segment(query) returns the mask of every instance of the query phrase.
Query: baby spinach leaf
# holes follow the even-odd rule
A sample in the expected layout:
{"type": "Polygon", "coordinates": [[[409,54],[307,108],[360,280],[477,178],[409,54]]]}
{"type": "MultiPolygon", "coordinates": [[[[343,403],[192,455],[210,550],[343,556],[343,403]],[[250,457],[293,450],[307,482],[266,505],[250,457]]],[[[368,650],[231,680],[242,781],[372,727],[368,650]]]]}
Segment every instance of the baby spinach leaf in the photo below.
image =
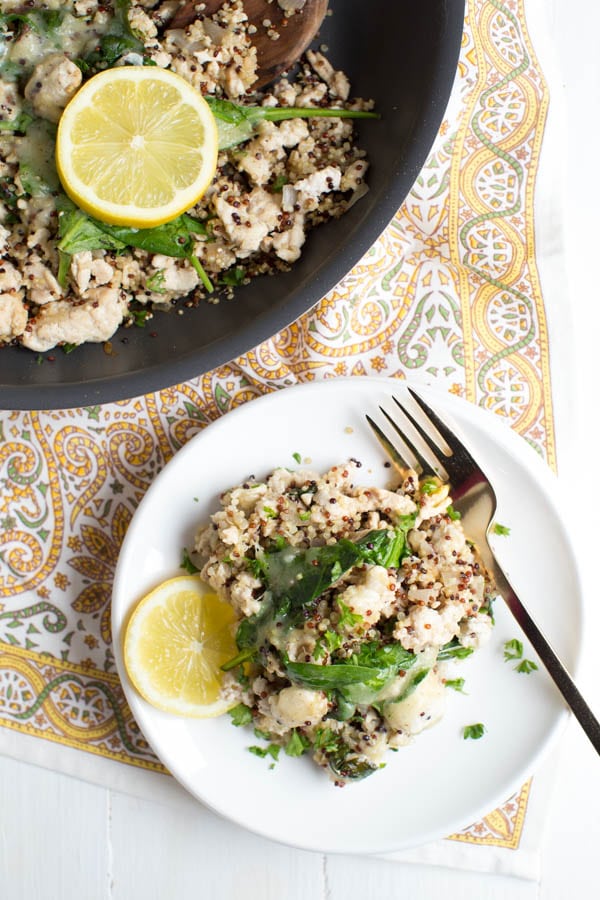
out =
{"type": "Polygon", "coordinates": [[[236,639],[239,650],[260,646],[270,628],[277,622],[284,626],[293,624],[307,606],[319,597],[355,565],[363,563],[390,566],[398,565],[406,549],[406,533],[407,523],[403,523],[403,528],[372,530],[355,542],[343,538],[335,544],[305,549],[298,549],[287,545],[269,552],[265,552],[250,561],[253,574],[265,582],[265,591],[259,612],[243,620],[238,628],[236,639]]]}
{"type": "Polygon", "coordinates": [[[126,226],[112,225],[90,218],[94,225],[108,236],[126,246],[135,247],[154,254],[158,254],[178,258],[189,258],[194,246],[193,233],[205,234],[206,230],[202,222],[187,214],[183,214],[175,219],[162,225],[149,228],[133,228],[126,226]]]}
{"type": "Polygon", "coordinates": [[[372,118],[379,118],[379,114],[370,111],[314,107],[281,107],[243,106],[226,100],[205,96],[217,123],[219,138],[219,149],[224,150],[249,140],[255,133],[261,121],[278,121],[295,118],[311,118],[322,117],[359,119],[372,118]]]}
{"type": "MultiPolygon", "coordinates": [[[[153,254],[160,254],[171,257],[188,259],[197,271],[204,285],[209,291],[213,291],[213,286],[194,253],[195,244],[192,234],[204,234],[206,230],[202,222],[187,214],[183,214],[175,219],[162,225],[146,229],[140,229],[108,224],[95,219],[76,207],[66,198],[59,198],[59,240],[58,248],[61,253],[71,255],[86,250],[96,250],[100,249],[120,251],[128,247],[135,247],[153,254]]],[[[61,273],[65,277],[65,264],[61,259],[61,273]]]]}
{"type": "Polygon", "coordinates": [[[75,60],[77,64],[85,74],[92,69],[113,67],[122,57],[129,53],[144,54],[144,44],[133,32],[130,25],[128,15],[130,4],[129,0],[116,0],[113,4],[114,13],[107,30],[100,39],[96,48],[84,58],[75,60]]]}
{"type": "Polygon", "coordinates": [[[43,36],[52,36],[60,27],[63,21],[65,15],[65,11],[55,10],[46,10],[43,9],[24,13],[13,12],[9,13],[0,13],[0,27],[3,27],[17,35],[20,35],[24,29],[28,28],[43,36]]]}
{"type": "Polygon", "coordinates": [[[381,670],[365,666],[345,664],[345,663],[322,665],[307,663],[288,662],[285,666],[285,671],[291,681],[314,690],[331,690],[343,688],[350,685],[367,683],[375,679],[381,674],[381,670]]]}
{"type": "Polygon", "coordinates": [[[284,661],[285,672],[291,681],[316,690],[338,691],[338,705],[348,710],[357,704],[367,704],[373,702],[384,687],[393,680],[401,669],[406,670],[413,666],[417,658],[415,654],[406,650],[398,644],[382,645],[374,641],[362,645],[359,652],[343,662],[322,665],[284,661]]]}
{"type": "Polygon", "coordinates": [[[65,209],[59,213],[59,224],[58,228],[60,240],[57,247],[62,253],[71,255],[86,250],[95,250],[99,249],[116,250],[124,249],[126,244],[112,236],[98,225],[94,220],[81,210],[74,207],[69,210],[65,209]]]}

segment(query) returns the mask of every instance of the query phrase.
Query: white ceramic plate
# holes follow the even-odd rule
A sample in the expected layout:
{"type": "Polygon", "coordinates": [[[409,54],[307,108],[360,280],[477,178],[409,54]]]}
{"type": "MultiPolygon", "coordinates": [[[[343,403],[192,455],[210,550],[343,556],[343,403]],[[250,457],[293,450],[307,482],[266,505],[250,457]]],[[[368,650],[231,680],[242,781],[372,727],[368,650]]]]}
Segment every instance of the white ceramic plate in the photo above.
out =
{"type": "MultiPolygon", "coordinates": [[[[178,574],[183,546],[191,548],[194,532],[218,507],[218,493],[252,475],[263,477],[277,465],[295,467],[294,452],[318,471],[352,457],[362,460],[361,482],[384,485],[390,478],[383,453],[364,420],[365,411],[377,415],[377,405],[405,392],[403,382],[373,378],[350,378],[293,387],[250,402],[212,424],[181,449],[156,480],[136,512],[125,539],[116,572],[112,616],[118,667],[133,714],[160,759],[189,792],[216,812],[261,835],[294,846],[317,851],[358,853],[385,852],[422,844],[467,826],[507,799],[529,777],[567,718],[557,691],[543,669],[525,676],[503,661],[503,642],[523,635],[501,602],[496,603],[496,625],[491,641],[481,651],[458,665],[466,681],[466,695],[452,692],[444,720],[398,752],[389,754],[386,767],[362,782],[339,789],[308,758],[292,759],[282,754],[274,769],[246,749],[257,742],[250,729],[233,727],[228,716],[204,721],[179,718],[155,710],[138,696],[124,672],[121,650],[122,626],[135,603],[158,582],[178,574]],[[463,740],[463,726],[482,721],[487,731],[481,740],[463,740]]],[[[499,500],[497,521],[510,528],[510,536],[496,538],[496,548],[515,586],[569,668],[575,669],[583,626],[580,581],[556,481],[535,452],[494,415],[449,395],[423,390],[431,403],[459,426],[496,487],[499,500]]],[[[536,658],[525,641],[526,657],[536,658]]]]}

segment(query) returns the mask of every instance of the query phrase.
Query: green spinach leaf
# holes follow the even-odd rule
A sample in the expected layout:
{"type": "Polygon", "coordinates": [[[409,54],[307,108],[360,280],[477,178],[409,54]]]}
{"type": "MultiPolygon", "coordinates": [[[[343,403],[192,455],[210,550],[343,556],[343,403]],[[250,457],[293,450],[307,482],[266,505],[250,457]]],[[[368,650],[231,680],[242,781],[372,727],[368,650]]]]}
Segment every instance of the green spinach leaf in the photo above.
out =
{"type": "Polygon", "coordinates": [[[224,150],[249,140],[255,133],[261,121],[278,121],[295,118],[312,118],[319,117],[365,119],[379,118],[379,114],[369,111],[325,108],[243,106],[229,101],[207,96],[206,99],[217,122],[219,137],[219,149],[224,150]]]}
{"type": "MultiPolygon", "coordinates": [[[[174,220],[153,228],[141,229],[110,225],[95,219],[76,207],[66,197],[59,200],[59,240],[58,249],[61,254],[70,256],[81,251],[102,249],[117,251],[121,251],[128,247],[134,247],[155,254],[188,259],[196,269],[205,287],[211,292],[214,288],[194,252],[195,243],[192,234],[204,234],[206,230],[202,222],[187,214],[183,214],[174,220]]],[[[61,266],[58,274],[66,278],[69,262],[61,257],[61,266]]]]}
{"type": "Polygon", "coordinates": [[[130,25],[128,15],[130,4],[129,0],[116,0],[113,4],[114,14],[106,32],[100,39],[96,48],[84,58],[76,59],[75,62],[85,74],[93,69],[108,68],[113,67],[124,56],[129,53],[136,53],[142,55],[144,51],[144,44],[134,33],[130,25]]]}

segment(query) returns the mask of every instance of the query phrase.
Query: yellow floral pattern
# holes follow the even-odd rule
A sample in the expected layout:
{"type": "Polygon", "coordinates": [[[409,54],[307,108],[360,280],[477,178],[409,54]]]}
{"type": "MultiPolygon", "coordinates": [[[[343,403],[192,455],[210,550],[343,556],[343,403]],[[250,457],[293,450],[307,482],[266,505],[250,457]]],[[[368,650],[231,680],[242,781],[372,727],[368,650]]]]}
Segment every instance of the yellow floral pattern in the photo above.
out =
{"type": "MultiPolygon", "coordinates": [[[[123,402],[55,412],[7,412],[0,417],[0,726],[164,774],[129,712],[114,667],[109,612],[111,584],[120,544],[133,513],[158,471],[193,434],[229,410],[260,395],[295,383],[342,376],[381,375],[429,381],[503,416],[554,466],[555,458],[548,335],[535,255],[533,198],[548,101],[547,86],[530,43],[522,0],[469,0],[457,80],[436,144],[406,201],[384,233],[348,276],[309,313],[240,358],[185,384],[123,402]]],[[[527,784],[515,797],[452,840],[517,848],[530,792],[527,784]]]]}

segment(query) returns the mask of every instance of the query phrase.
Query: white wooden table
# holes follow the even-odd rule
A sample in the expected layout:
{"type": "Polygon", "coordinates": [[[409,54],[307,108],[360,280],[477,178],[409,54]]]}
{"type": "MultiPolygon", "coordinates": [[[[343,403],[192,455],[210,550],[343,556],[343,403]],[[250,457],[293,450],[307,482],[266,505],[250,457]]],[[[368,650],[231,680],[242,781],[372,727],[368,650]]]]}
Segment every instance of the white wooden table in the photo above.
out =
{"type": "MultiPolygon", "coordinates": [[[[573,721],[560,745],[558,774],[549,810],[543,849],[542,886],[505,877],[402,865],[369,858],[326,857],[274,845],[221,821],[182,793],[179,804],[166,806],[143,801],[12,760],[0,757],[0,899],[5,900],[130,900],[196,897],[226,900],[236,897],[252,900],[334,900],[353,897],[423,900],[439,895],[464,900],[560,900],[598,896],[594,883],[600,834],[600,767],[598,757],[573,721]]],[[[546,9],[567,98],[566,220],[569,249],[570,298],[563,301],[576,305],[579,395],[579,443],[597,437],[599,374],[597,336],[600,332],[600,293],[593,272],[600,255],[598,217],[600,186],[583,178],[598,165],[600,93],[600,8],[594,0],[547,0],[546,9]]],[[[600,502],[598,466],[592,456],[592,463],[562,477],[586,483],[586,509],[570,508],[568,516],[589,516],[590,535],[600,536],[590,513],[600,502]]],[[[580,683],[600,713],[598,653],[592,652],[580,683]]],[[[597,589],[589,600],[597,603],[597,589]]]]}

